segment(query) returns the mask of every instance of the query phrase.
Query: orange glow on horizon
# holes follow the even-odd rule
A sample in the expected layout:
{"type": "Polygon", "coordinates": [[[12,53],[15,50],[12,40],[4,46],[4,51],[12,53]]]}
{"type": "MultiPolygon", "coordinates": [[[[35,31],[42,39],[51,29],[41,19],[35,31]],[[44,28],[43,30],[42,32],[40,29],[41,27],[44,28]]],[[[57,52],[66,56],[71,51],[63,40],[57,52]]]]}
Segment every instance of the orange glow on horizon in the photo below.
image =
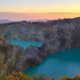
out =
{"type": "Polygon", "coordinates": [[[0,12],[0,19],[6,19],[18,21],[23,20],[31,20],[44,19],[52,20],[61,18],[62,19],[67,18],[71,18],[80,17],[80,16],[79,12],[78,14],[70,14],[64,13],[66,14],[62,13],[53,13],[49,14],[45,13],[46,14],[40,13],[35,13],[37,14],[33,13],[3,13],[1,14],[0,12]]]}

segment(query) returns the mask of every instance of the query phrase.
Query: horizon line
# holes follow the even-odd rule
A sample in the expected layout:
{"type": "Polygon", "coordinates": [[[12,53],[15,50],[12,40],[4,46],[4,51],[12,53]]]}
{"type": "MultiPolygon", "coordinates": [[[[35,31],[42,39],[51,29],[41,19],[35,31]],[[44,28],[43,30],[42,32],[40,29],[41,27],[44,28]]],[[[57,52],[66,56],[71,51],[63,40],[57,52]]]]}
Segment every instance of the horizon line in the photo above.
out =
{"type": "Polygon", "coordinates": [[[8,13],[21,14],[80,14],[80,13],[76,13],[72,12],[73,13],[67,12],[55,12],[43,13],[23,13],[17,12],[19,13],[15,12],[0,12],[1,13],[8,13]]]}

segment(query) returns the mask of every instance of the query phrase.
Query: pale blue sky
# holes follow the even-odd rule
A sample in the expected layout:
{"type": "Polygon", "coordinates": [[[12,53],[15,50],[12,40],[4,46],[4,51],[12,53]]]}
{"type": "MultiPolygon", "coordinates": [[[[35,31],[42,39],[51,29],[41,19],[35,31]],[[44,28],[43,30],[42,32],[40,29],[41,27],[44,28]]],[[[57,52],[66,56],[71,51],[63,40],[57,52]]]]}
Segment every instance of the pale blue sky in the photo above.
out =
{"type": "Polygon", "coordinates": [[[68,12],[73,13],[80,13],[80,0],[0,0],[0,12],[9,12],[24,13],[44,13],[59,12],[65,12],[70,13],[68,12]]]}

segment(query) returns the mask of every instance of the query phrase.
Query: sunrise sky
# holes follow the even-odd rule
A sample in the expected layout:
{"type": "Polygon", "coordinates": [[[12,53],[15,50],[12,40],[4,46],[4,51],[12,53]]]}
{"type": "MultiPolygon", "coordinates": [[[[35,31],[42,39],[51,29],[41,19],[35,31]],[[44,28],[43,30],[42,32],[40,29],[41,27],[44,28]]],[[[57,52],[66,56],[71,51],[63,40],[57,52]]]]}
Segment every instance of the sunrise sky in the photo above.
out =
{"type": "MultiPolygon", "coordinates": [[[[80,13],[80,0],[0,0],[0,19],[8,19],[6,18],[13,20],[21,20],[25,19],[23,20],[36,19],[53,19],[53,17],[55,17],[53,13],[55,13],[56,16],[56,13],[66,13],[64,14],[69,13],[80,13]]],[[[79,17],[80,15],[80,14],[75,14],[75,16],[71,15],[67,15],[70,16],[75,17],[79,17]]],[[[68,16],[66,15],[63,17],[67,17],[68,16]]],[[[62,16],[64,15],[60,15],[60,17],[62,16]]],[[[57,16],[59,16],[58,14],[57,16]]]]}

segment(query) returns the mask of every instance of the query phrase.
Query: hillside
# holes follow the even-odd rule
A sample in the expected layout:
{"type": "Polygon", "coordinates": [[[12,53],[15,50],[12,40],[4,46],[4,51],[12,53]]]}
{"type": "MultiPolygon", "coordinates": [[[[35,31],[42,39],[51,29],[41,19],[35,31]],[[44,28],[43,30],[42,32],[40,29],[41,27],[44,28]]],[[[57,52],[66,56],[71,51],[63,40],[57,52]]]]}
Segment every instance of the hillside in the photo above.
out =
{"type": "Polygon", "coordinates": [[[46,57],[50,54],[61,51],[71,48],[80,48],[80,18],[75,18],[73,19],[56,20],[52,21],[44,22],[36,22],[30,23],[25,21],[21,22],[10,23],[4,24],[0,24],[0,35],[1,35],[3,34],[6,39],[11,40],[9,39],[15,40],[19,40],[36,41],[41,42],[44,44],[40,47],[32,46],[30,46],[26,49],[25,50],[21,47],[18,45],[13,45],[5,40],[3,37],[3,36],[0,37],[0,75],[3,76],[9,73],[12,73],[13,71],[17,72],[22,71],[24,71],[24,69],[32,66],[38,65],[44,60],[42,59],[46,57]]]}

